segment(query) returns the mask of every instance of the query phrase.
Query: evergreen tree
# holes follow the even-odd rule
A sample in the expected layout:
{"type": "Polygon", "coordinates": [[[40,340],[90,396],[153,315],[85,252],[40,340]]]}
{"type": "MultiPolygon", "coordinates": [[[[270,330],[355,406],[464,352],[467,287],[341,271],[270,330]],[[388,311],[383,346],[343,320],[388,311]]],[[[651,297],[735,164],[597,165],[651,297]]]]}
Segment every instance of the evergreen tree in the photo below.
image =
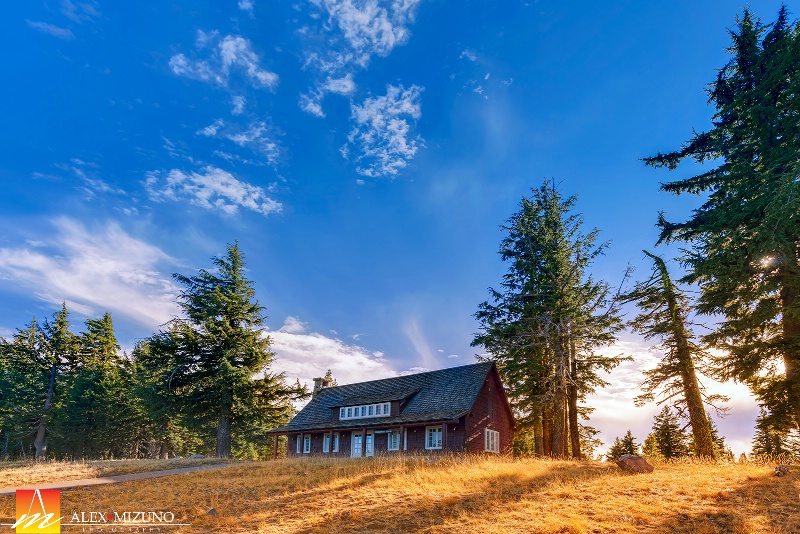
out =
{"type": "Polygon", "coordinates": [[[628,454],[637,455],[639,454],[639,445],[635,443],[635,439],[630,430],[628,430],[621,440],[618,436],[615,440],[614,443],[606,455],[606,460],[614,462],[620,459],[624,455],[628,454]]]}
{"type": "Polygon", "coordinates": [[[576,201],[575,197],[564,199],[551,181],[545,183],[522,200],[519,209],[502,228],[508,234],[501,243],[500,256],[510,264],[499,291],[490,288],[491,300],[480,304],[476,315],[481,329],[471,344],[484,346],[491,360],[496,361],[521,429],[533,431],[535,453],[565,456],[571,450],[573,457],[580,457],[579,400],[605,383],[596,372],[600,369],[607,371],[619,364],[622,358],[604,357],[595,352],[596,348],[611,344],[621,326],[617,305],[605,283],[595,281],[587,273],[587,267],[605,249],[605,244],[596,245],[597,229],[583,235],[581,217],[571,212],[576,201]]]}
{"type": "Polygon", "coordinates": [[[664,406],[661,412],[655,416],[651,434],[646,438],[644,446],[644,452],[651,456],[657,456],[668,460],[685,456],[689,454],[689,437],[681,426],[677,415],[670,410],[668,406],[664,406]]]}
{"type": "MultiPolygon", "coordinates": [[[[642,393],[635,401],[639,406],[652,401],[659,395],[687,409],[692,430],[694,451],[697,456],[713,458],[715,453],[710,424],[704,409],[704,393],[696,375],[695,361],[704,354],[695,342],[688,324],[689,307],[686,295],[672,280],[663,259],[645,250],[645,254],[653,260],[654,268],[649,279],[636,285],[624,298],[637,304],[641,312],[628,325],[648,339],[660,340],[659,347],[666,355],[655,368],[644,372],[646,378],[642,386],[642,393]]],[[[723,398],[718,395],[705,397],[707,402],[723,398]]]]}
{"type": "Polygon", "coordinates": [[[213,427],[216,434],[215,454],[219,457],[231,457],[234,434],[251,439],[263,439],[267,430],[286,420],[291,411],[290,401],[307,395],[306,389],[284,384],[283,374],[271,374],[268,369],[273,357],[269,349],[270,340],[263,332],[263,309],[256,300],[253,284],[244,277],[244,262],[238,243],[228,247],[226,256],[213,258],[215,273],[202,268],[196,276],[173,275],[184,287],[178,300],[186,318],[174,320],[170,330],[155,335],[149,341],[151,353],[170,366],[168,386],[173,394],[182,397],[182,408],[191,419],[195,428],[213,427]]]}
{"type": "Polygon", "coordinates": [[[800,245],[800,120],[800,26],[789,24],[787,7],[782,7],[774,24],[764,25],[746,9],[732,32],[731,59],[718,74],[709,91],[709,101],[716,109],[711,130],[696,134],[682,149],[643,160],[649,165],[674,169],[687,157],[709,165],[697,176],[662,184],[662,190],[677,194],[688,193],[704,196],[704,203],[683,223],[670,223],[662,213],[659,220],[661,242],[683,241],[692,244],[683,259],[690,272],[683,280],[699,285],[701,293],[698,306],[700,313],[715,314],[725,318],[706,339],[726,353],[715,361],[718,378],[747,382],[761,403],[768,407],[773,428],[800,428],[800,245]]]}
{"type": "Polygon", "coordinates": [[[780,455],[800,455],[800,434],[794,429],[789,430],[773,425],[774,418],[771,418],[767,409],[763,405],[760,409],[760,413],[756,420],[756,432],[752,441],[751,455],[756,456],[767,456],[772,457],[780,455]]]}

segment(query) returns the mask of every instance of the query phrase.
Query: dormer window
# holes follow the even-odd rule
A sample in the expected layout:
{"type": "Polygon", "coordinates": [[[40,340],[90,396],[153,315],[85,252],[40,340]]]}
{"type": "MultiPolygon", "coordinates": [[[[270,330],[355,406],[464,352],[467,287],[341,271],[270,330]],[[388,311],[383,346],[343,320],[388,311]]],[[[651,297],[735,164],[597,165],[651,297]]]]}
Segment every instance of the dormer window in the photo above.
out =
{"type": "Polygon", "coordinates": [[[345,407],[341,407],[339,415],[340,420],[359,419],[373,417],[389,417],[391,414],[391,402],[383,402],[374,404],[345,407]]]}

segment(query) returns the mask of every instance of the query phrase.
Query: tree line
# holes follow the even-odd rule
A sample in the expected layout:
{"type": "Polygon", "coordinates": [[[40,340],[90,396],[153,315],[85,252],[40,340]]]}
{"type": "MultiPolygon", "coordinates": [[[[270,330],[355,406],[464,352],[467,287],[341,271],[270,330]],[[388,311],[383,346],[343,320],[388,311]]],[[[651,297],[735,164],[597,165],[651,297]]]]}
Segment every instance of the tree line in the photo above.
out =
{"type": "Polygon", "coordinates": [[[130,354],[121,353],[110,314],[86,321],[83,333],[73,333],[66,305],[45,321],[33,320],[7,340],[0,338],[0,458],[159,458],[196,453],[226,457],[261,457],[271,454],[272,440],[266,440],[266,431],[288,421],[294,412],[291,401],[307,397],[306,387],[286,383],[282,374],[271,372],[270,339],[263,331],[264,309],[256,300],[253,285],[244,275],[244,260],[237,243],[228,247],[226,256],[213,258],[214,271],[202,269],[195,276],[173,275],[183,288],[177,300],[184,316],[176,317],[151,336],[137,343],[130,354]]]}
{"type": "Polygon", "coordinates": [[[584,404],[586,395],[606,385],[597,372],[617,367],[626,358],[603,355],[602,348],[610,346],[626,324],[619,310],[622,303],[636,303],[640,313],[626,325],[655,343],[665,355],[654,369],[646,371],[637,404],[655,401],[672,407],[692,435],[683,451],[702,457],[719,457],[720,451],[716,430],[705,409],[719,409],[724,398],[707,394],[698,378],[698,372],[722,381],[734,380],[748,385],[762,408],[757,439],[768,443],[766,436],[785,441],[800,427],[800,92],[800,24],[791,22],[784,5],[773,23],[764,24],[746,9],[731,31],[731,57],[708,88],[709,102],[715,109],[711,130],[696,134],[678,150],[642,159],[647,166],[675,170],[686,158],[702,164],[700,175],[661,184],[662,192],[702,196],[703,202],[685,222],[670,222],[664,213],[658,214],[659,243],[684,243],[679,260],[687,273],[674,281],[662,257],[644,250],[653,267],[650,277],[627,290],[613,291],[606,282],[592,279],[588,267],[608,246],[598,242],[597,228],[583,233],[581,216],[574,211],[576,197],[564,197],[551,179],[522,199],[517,212],[501,227],[505,234],[498,253],[509,266],[498,289],[490,288],[490,299],[480,304],[475,315],[480,325],[472,345],[485,347],[487,358],[497,362],[519,424],[517,447],[540,455],[583,457],[594,429],[581,423],[593,410],[584,404]],[[691,329],[692,315],[707,315],[714,324],[710,333],[697,337],[691,329]],[[699,292],[698,299],[689,299],[683,284],[693,284],[699,292]]]}

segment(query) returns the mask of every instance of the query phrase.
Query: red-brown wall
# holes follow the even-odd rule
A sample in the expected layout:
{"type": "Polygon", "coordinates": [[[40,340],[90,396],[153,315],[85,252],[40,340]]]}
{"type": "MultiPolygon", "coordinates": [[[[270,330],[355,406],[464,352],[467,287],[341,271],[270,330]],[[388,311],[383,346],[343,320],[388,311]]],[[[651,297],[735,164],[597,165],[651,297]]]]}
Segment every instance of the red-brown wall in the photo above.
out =
{"type": "Polygon", "coordinates": [[[474,405],[471,413],[466,416],[466,435],[465,450],[478,453],[485,451],[485,437],[484,430],[488,428],[499,432],[500,452],[508,452],[512,449],[513,441],[513,420],[507,406],[501,383],[495,370],[492,369],[483,385],[474,405]]]}

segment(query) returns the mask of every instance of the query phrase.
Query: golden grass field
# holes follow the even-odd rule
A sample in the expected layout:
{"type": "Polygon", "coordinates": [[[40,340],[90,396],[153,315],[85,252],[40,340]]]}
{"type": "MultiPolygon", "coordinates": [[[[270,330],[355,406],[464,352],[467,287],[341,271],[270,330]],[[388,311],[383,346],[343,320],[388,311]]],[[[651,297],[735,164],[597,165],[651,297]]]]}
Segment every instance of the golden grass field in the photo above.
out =
{"type": "MultiPolygon", "coordinates": [[[[161,532],[213,532],[316,533],[339,532],[512,533],[766,533],[800,533],[800,466],[784,477],[773,477],[773,464],[707,463],[693,462],[656,464],[654,474],[628,475],[610,463],[470,456],[446,456],[433,460],[416,457],[381,457],[369,459],[306,459],[270,461],[148,480],[62,491],[61,514],[67,516],[75,511],[169,511],[191,527],[162,528],[161,532]],[[213,507],[217,514],[205,513],[213,507]]],[[[0,496],[0,523],[14,516],[14,496],[0,496]]],[[[5,485],[1,477],[21,467],[0,470],[0,485],[5,485]]],[[[81,532],[78,528],[63,527],[62,532],[81,532]]]]}

